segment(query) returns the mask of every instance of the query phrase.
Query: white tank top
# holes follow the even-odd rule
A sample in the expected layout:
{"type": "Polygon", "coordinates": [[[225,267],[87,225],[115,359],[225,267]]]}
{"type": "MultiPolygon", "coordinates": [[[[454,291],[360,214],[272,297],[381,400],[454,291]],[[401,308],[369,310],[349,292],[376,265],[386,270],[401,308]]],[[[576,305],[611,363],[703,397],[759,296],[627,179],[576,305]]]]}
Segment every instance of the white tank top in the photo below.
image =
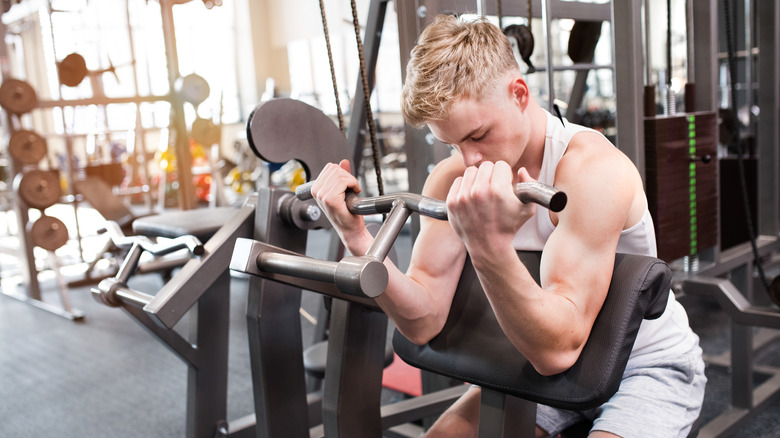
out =
{"type": "MultiPolygon", "coordinates": [[[[640,327],[630,359],[640,355],[663,355],[686,351],[698,340],[690,328],[685,310],[675,299],[674,294],[670,292],[666,309],[662,316],[654,320],[644,320],[640,327]]],[[[560,119],[545,111],[547,115],[547,125],[543,160],[538,182],[554,186],[556,168],[572,137],[582,131],[597,132],[589,128],[569,123],[566,119],[560,119]]],[[[622,253],[657,256],[653,220],[647,208],[642,219],[637,223],[621,232],[616,251],[622,253]]],[[[528,222],[523,225],[513,239],[513,245],[516,250],[526,250],[541,251],[555,227],[550,218],[548,209],[538,207],[537,212],[528,222]]]]}

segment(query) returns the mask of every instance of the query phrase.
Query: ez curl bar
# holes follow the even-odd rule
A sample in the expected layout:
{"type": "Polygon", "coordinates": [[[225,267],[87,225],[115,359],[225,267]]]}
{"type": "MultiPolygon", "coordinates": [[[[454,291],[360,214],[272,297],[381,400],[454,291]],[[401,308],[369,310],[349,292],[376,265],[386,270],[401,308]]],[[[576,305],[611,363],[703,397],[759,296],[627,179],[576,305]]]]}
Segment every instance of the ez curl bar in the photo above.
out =
{"type": "MultiPolygon", "coordinates": [[[[335,285],[337,290],[325,292],[333,296],[359,302],[375,307],[373,303],[363,302],[365,297],[375,298],[383,293],[388,283],[388,274],[383,262],[409,216],[414,212],[436,219],[447,220],[447,209],[443,201],[412,193],[401,193],[374,197],[362,198],[351,192],[347,192],[346,201],[350,213],[362,215],[389,214],[365,255],[361,256],[347,256],[337,262],[319,260],[291,253],[255,240],[238,238],[230,268],[233,270],[297,285],[305,286],[299,279],[313,281],[323,285],[335,285]]],[[[565,193],[553,187],[537,182],[523,182],[515,185],[515,195],[524,203],[534,202],[554,212],[561,212],[568,201],[565,193]]],[[[296,188],[297,200],[304,201],[312,198],[311,191],[313,180],[296,188]]]]}

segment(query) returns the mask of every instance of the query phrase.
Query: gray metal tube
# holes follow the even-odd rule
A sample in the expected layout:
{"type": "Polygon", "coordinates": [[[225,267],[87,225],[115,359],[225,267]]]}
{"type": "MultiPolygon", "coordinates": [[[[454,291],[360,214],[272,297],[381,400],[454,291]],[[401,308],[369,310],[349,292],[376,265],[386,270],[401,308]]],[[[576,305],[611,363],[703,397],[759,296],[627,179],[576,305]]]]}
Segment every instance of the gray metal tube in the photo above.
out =
{"type": "Polygon", "coordinates": [[[130,288],[125,286],[118,286],[115,290],[116,296],[124,303],[140,308],[145,307],[154,298],[153,296],[130,288]]]}
{"type": "Polygon", "coordinates": [[[256,259],[257,268],[262,271],[333,284],[343,293],[358,296],[367,296],[373,298],[382,294],[386,288],[388,281],[387,269],[382,262],[371,257],[366,256],[358,257],[352,256],[346,257],[338,262],[324,261],[302,256],[291,255],[267,251],[259,254],[256,259]]]}
{"type": "Polygon", "coordinates": [[[337,262],[325,261],[301,256],[297,256],[279,253],[264,252],[257,255],[257,264],[258,268],[264,271],[288,275],[318,281],[334,284],[337,262]]]}
{"type": "Polygon", "coordinates": [[[186,248],[194,255],[199,256],[204,254],[204,246],[197,238],[191,235],[185,235],[159,243],[156,243],[147,237],[143,236],[125,236],[120,227],[115,221],[107,221],[105,227],[110,237],[116,246],[120,248],[125,248],[130,247],[134,244],[138,244],[145,251],[150,253],[155,256],[162,256],[186,248]]]}
{"type": "Polygon", "coordinates": [[[98,286],[91,289],[93,296],[97,301],[111,307],[118,307],[124,304],[128,304],[138,308],[142,308],[148,304],[154,297],[151,295],[131,289],[124,283],[115,278],[106,278],[99,283],[98,286]]]}
{"type": "Polygon", "coordinates": [[[392,247],[406,221],[411,214],[411,210],[406,207],[403,201],[396,201],[391,211],[384,224],[380,229],[366,253],[366,256],[382,261],[384,260],[392,247]]]}
{"type": "MultiPolygon", "coordinates": [[[[402,201],[407,209],[432,218],[447,220],[446,202],[412,193],[399,193],[368,198],[361,198],[355,194],[348,191],[346,198],[348,209],[354,214],[364,215],[375,214],[382,214],[390,212],[395,201],[402,201]]],[[[523,182],[515,185],[515,193],[523,203],[534,202],[554,212],[559,212],[565,207],[567,200],[565,193],[551,186],[537,182],[523,182]]],[[[299,199],[304,200],[312,198],[311,190],[314,180],[299,186],[296,190],[296,195],[299,199]]]]}

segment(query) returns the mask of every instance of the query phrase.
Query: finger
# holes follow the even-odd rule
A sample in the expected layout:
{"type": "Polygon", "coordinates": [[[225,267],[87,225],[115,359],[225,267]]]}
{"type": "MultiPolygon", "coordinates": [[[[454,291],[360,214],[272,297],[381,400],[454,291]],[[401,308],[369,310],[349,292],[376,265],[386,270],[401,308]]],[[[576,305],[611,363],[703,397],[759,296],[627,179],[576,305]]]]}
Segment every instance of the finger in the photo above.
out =
{"type": "Polygon", "coordinates": [[[461,199],[471,196],[471,190],[474,184],[478,171],[477,167],[471,166],[465,169],[463,176],[461,178],[461,182],[459,186],[458,195],[461,199]]]}
{"type": "Polygon", "coordinates": [[[494,166],[493,162],[482,162],[478,169],[471,192],[472,196],[476,197],[480,197],[480,195],[485,193],[490,190],[491,177],[493,172],[494,166]]]}
{"type": "Polygon", "coordinates": [[[448,208],[456,203],[459,196],[460,191],[463,181],[463,177],[457,177],[451,186],[445,201],[448,207],[448,208]]]}
{"type": "Polygon", "coordinates": [[[343,202],[344,192],[352,185],[357,185],[357,182],[351,174],[345,171],[341,166],[334,163],[328,163],[325,167],[315,183],[312,192],[319,199],[323,200],[330,199],[329,203],[334,203],[343,202]]]}
{"type": "Polygon", "coordinates": [[[343,159],[339,162],[339,166],[344,170],[349,173],[351,173],[351,164],[349,160],[347,159],[343,159]]]}
{"type": "Polygon", "coordinates": [[[320,172],[312,185],[311,192],[313,197],[318,197],[325,186],[327,188],[327,182],[331,173],[332,169],[333,163],[327,163],[320,172]]]}
{"type": "Polygon", "coordinates": [[[491,187],[496,191],[500,193],[500,192],[512,189],[512,184],[513,176],[511,167],[505,161],[497,161],[492,171],[490,182],[491,187]]]}
{"type": "Polygon", "coordinates": [[[534,178],[531,177],[529,173],[525,167],[521,167],[517,172],[518,182],[535,182],[534,178]]]}

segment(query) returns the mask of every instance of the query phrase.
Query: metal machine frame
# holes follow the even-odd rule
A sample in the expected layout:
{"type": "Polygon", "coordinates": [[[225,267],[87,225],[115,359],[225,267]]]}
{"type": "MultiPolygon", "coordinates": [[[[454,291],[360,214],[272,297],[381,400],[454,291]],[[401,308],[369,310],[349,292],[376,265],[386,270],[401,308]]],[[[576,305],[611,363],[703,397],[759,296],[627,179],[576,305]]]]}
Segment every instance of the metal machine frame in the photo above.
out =
{"type": "Polygon", "coordinates": [[[92,290],[95,299],[110,306],[121,307],[188,365],[186,432],[187,438],[238,437],[251,437],[254,432],[254,415],[227,422],[228,345],[231,278],[228,267],[236,238],[252,236],[255,202],[251,196],[242,208],[202,246],[191,236],[184,236],[158,245],[146,244],[143,237],[128,237],[125,241],[114,242],[118,245],[130,244],[131,248],[116,277],[105,279],[92,290]],[[145,270],[139,263],[141,255],[145,251],[157,256],[167,254],[185,246],[195,255],[154,296],[127,287],[127,280],[138,271],[145,270]],[[173,328],[189,311],[189,336],[183,336],[173,328]]]}

